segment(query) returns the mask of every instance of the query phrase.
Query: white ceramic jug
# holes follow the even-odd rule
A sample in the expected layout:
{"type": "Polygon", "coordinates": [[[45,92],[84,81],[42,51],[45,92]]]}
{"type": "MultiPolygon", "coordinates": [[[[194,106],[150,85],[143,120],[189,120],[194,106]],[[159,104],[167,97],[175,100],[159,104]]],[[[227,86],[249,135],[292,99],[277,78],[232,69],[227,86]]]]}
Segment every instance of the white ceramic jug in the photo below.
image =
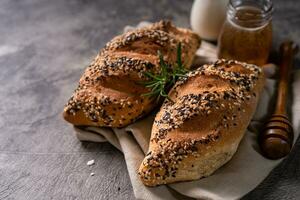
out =
{"type": "Polygon", "coordinates": [[[229,1],[230,0],[195,0],[193,4],[192,10],[191,13],[191,26],[194,31],[201,37],[204,39],[209,40],[217,40],[219,33],[221,29],[226,16],[227,5],[229,1]]]}

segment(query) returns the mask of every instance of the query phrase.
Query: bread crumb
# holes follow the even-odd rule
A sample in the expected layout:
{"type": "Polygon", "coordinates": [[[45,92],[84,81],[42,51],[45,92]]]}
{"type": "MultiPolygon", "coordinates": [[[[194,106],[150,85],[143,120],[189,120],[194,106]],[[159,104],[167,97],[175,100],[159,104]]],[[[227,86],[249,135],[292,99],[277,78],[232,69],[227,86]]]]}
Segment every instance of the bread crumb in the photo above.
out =
{"type": "Polygon", "coordinates": [[[94,165],[95,163],[95,161],[93,160],[89,160],[87,163],[88,166],[94,165]]]}
{"type": "Polygon", "coordinates": [[[94,176],[96,174],[94,173],[90,173],[90,176],[94,176]]]}

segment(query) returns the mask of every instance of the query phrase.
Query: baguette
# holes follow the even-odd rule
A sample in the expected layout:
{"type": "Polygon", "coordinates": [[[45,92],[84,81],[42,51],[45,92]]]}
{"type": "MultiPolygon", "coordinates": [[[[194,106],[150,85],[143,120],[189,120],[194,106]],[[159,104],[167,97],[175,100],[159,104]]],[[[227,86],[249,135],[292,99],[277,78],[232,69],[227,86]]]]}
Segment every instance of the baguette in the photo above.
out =
{"type": "Polygon", "coordinates": [[[124,127],[150,112],[157,104],[154,98],[141,95],[150,91],[150,90],[140,83],[148,79],[143,72],[157,73],[160,71],[159,60],[157,54],[158,49],[164,56],[164,60],[169,63],[175,63],[176,59],[176,49],[179,42],[182,46],[182,59],[185,67],[190,68],[196,51],[200,44],[200,38],[188,29],[177,28],[167,21],[161,21],[147,27],[128,32],[114,38],[109,42],[105,46],[86,70],[80,80],[79,85],[65,107],[63,114],[65,120],[75,125],[109,127],[124,127]]]}
{"type": "Polygon", "coordinates": [[[195,180],[200,178],[209,176],[220,167],[230,160],[236,151],[241,140],[256,108],[259,96],[264,84],[264,76],[262,70],[258,67],[254,65],[233,61],[219,60],[211,65],[205,65],[189,73],[186,78],[181,78],[169,92],[169,96],[172,101],[166,99],[160,110],[156,116],[152,129],[151,138],[148,152],[139,169],[139,174],[143,183],[148,186],[153,186],[181,181],[195,180]]]}

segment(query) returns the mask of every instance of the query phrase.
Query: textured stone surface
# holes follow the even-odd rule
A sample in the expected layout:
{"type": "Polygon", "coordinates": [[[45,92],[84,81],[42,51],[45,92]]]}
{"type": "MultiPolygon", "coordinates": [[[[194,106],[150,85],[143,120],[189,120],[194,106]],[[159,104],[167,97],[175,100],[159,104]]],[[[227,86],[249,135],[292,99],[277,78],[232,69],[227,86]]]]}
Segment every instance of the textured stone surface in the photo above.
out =
{"type": "MultiPolygon", "coordinates": [[[[128,24],[134,25],[142,20],[155,21],[164,18],[173,20],[177,25],[189,27],[189,12],[193,1],[166,1],[143,0],[143,1],[97,0],[24,0],[20,1],[12,0],[0,0],[0,98],[0,199],[134,199],[124,159],[121,153],[109,144],[81,143],[74,137],[72,127],[61,119],[61,113],[64,104],[73,91],[82,72],[103,45],[114,36],[122,32],[123,27],[128,24]],[[86,166],[87,160],[95,159],[96,164],[92,166],[86,166]],[[90,177],[91,172],[96,174],[90,177]]],[[[300,142],[298,141],[291,155],[278,167],[271,174],[258,188],[246,196],[245,199],[298,199],[300,195],[300,142]]],[[[275,41],[274,47],[283,39],[289,37],[300,43],[300,1],[285,1],[275,0],[276,10],[274,19],[275,41]]],[[[299,67],[299,53],[296,62],[299,67]]]]}

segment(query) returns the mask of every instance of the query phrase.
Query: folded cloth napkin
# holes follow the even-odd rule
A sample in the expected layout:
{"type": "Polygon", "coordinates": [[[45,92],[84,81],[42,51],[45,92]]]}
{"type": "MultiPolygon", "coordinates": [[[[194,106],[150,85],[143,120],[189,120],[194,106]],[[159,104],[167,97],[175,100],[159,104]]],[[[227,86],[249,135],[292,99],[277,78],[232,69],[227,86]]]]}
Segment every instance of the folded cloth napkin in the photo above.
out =
{"type": "MultiPolygon", "coordinates": [[[[138,176],[137,171],[148,149],[152,124],[156,113],[155,111],[146,117],[122,129],[112,128],[84,127],[84,128],[74,127],[77,138],[82,141],[103,142],[109,142],[125,154],[124,155],[133,189],[136,198],[148,200],[165,199],[190,199],[194,198],[201,199],[239,199],[257,186],[262,181],[263,181],[270,172],[282,160],[270,160],[265,158],[260,154],[257,142],[257,135],[269,112],[272,98],[274,94],[275,81],[271,78],[275,71],[274,65],[270,65],[264,68],[268,78],[263,92],[261,95],[256,112],[247,129],[244,137],[240,144],[237,152],[230,161],[219,169],[211,176],[195,181],[190,181],[177,183],[155,187],[147,187],[143,185],[138,176]]],[[[293,93],[292,116],[295,134],[295,138],[298,138],[300,115],[300,94],[295,90],[300,87],[300,70],[294,72],[293,93]]],[[[216,47],[203,41],[200,48],[197,52],[197,58],[195,61],[197,65],[213,61],[216,59],[216,47]]],[[[143,22],[138,25],[143,26],[148,23],[143,22]]],[[[127,27],[125,30],[132,29],[127,27]]]]}

